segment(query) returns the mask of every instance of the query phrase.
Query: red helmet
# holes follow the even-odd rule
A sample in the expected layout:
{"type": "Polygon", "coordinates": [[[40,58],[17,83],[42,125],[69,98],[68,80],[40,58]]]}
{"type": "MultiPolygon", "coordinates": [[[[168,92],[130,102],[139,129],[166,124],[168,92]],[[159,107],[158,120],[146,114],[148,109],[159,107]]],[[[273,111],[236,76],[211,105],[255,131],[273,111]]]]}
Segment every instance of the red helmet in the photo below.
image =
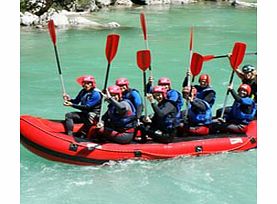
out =
{"type": "Polygon", "coordinates": [[[152,90],[152,93],[162,93],[163,97],[166,98],[167,96],[167,91],[165,87],[161,86],[154,86],[152,90]]]}
{"type": "Polygon", "coordinates": [[[199,81],[200,84],[200,81],[205,80],[209,86],[211,82],[211,77],[207,74],[202,74],[201,76],[200,74],[199,81]]]}
{"type": "Polygon", "coordinates": [[[116,85],[113,85],[108,87],[108,92],[111,94],[118,94],[120,99],[122,96],[122,92],[120,87],[116,85]]]}
{"type": "Polygon", "coordinates": [[[246,91],[248,96],[251,94],[251,87],[247,84],[241,84],[238,89],[239,92],[241,89],[242,89],[246,91]]]}
{"type": "Polygon", "coordinates": [[[169,78],[163,77],[161,77],[158,81],[158,85],[167,85],[171,86],[171,82],[169,78]]]}
{"type": "Polygon", "coordinates": [[[81,85],[82,86],[83,86],[83,82],[90,82],[92,83],[92,87],[94,88],[96,87],[96,83],[95,78],[91,75],[86,75],[79,77],[76,79],[77,83],[81,85]]]}
{"type": "Polygon", "coordinates": [[[126,85],[128,89],[129,87],[129,80],[126,78],[118,78],[116,81],[116,85],[119,86],[121,86],[126,85]]]}

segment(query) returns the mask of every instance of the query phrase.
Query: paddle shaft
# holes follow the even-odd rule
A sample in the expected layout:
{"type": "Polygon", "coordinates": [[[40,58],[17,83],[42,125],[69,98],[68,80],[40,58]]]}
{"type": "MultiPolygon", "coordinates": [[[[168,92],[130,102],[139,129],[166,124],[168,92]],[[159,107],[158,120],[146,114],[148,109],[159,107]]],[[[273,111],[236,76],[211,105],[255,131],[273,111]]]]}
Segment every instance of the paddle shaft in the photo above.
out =
{"type": "MultiPolygon", "coordinates": [[[[224,55],[214,56],[214,58],[222,58],[229,57],[228,53],[227,55],[224,55]]],[[[257,52],[252,52],[250,53],[245,53],[245,55],[257,55],[257,52]]]]}
{"type": "Polygon", "coordinates": [[[104,91],[107,87],[108,80],[110,68],[110,62],[107,67],[106,73],[104,87],[104,91]]]}
{"type": "MultiPolygon", "coordinates": [[[[104,89],[102,90],[106,90],[107,88],[108,79],[109,75],[110,67],[110,63],[108,63],[106,73],[104,85],[104,89]]],[[[102,97],[101,102],[100,113],[99,118],[99,122],[101,122],[102,121],[103,111],[102,105],[104,100],[104,97],[102,97]]]]}
{"type": "MultiPolygon", "coordinates": [[[[186,112],[185,110],[184,117],[186,121],[188,117],[188,110],[190,103],[190,102],[187,98],[186,101],[186,112]]],[[[189,96],[193,95],[192,94],[192,89],[193,87],[191,83],[190,85],[187,86],[190,86],[190,91],[189,96]]],[[[192,84],[194,82],[195,76],[193,76],[192,79],[192,84]]]]}
{"type": "MultiPolygon", "coordinates": [[[[190,68],[193,52],[193,27],[191,27],[190,30],[190,40],[189,49],[190,53],[189,58],[189,66],[188,66],[186,75],[187,75],[187,86],[191,86],[190,78],[190,74],[188,74],[190,72],[190,68]]],[[[188,112],[189,102],[190,101],[186,100],[186,110],[188,111],[186,111],[184,116],[185,118],[186,120],[188,116],[188,112]]],[[[191,88],[192,90],[192,87],[191,88]]]]}
{"type": "MultiPolygon", "coordinates": [[[[189,94],[191,97],[193,85],[191,84],[190,89],[190,94],[189,94]]],[[[193,76],[192,79],[192,83],[194,82],[195,78],[195,76],[193,76]]]]}
{"type": "MultiPolygon", "coordinates": [[[[193,27],[191,27],[190,32],[190,41],[189,48],[190,52],[189,59],[189,65],[187,71],[188,72],[190,72],[190,68],[193,52],[193,27]]],[[[190,78],[190,73],[187,77],[187,86],[190,86],[191,85],[190,78]]]]}
{"type": "Polygon", "coordinates": [[[143,71],[143,79],[144,93],[144,100],[145,114],[146,118],[148,114],[147,107],[147,103],[146,105],[147,99],[147,92],[146,88],[147,90],[146,83],[146,73],[147,72],[143,71]]]}
{"type": "Polygon", "coordinates": [[[58,69],[58,72],[59,74],[62,87],[63,94],[64,94],[66,93],[65,88],[64,82],[61,69],[60,65],[60,61],[59,60],[57,48],[56,44],[53,44],[54,46],[55,55],[58,69]]]}
{"type": "MultiPolygon", "coordinates": [[[[118,45],[120,37],[118,34],[111,34],[107,36],[106,46],[105,50],[106,58],[108,62],[107,68],[106,71],[104,86],[104,89],[106,92],[108,80],[110,69],[111,63],[115,56],[117,52],[118,45]]],[[[102,107],[104,99],[104,97],[101,98],[101,103],[99,119],[99,123],[102,123],[103,108],[102,107]]]]}
{"type": "MultiPolygon", "coordinates": [[[[147,37],[145,41],[145,46],[146,50],[149,50],[147,37]]],[[[152,73],[152,69],[150,64],[149,66],[150,76],[153,77],[152,73]]]]}
{"type": "MultiPolygon", "coordinates": [[[[220,118],[223,118],[227,103],[228,96],[229,94],[229,90],[227,90],[225,97],[223,106],[220,118]]],[[[229,82],[229,86],[231,86],[232,85],[235,71],[233,70],[231,74],[231,76],[229,82]]]]}

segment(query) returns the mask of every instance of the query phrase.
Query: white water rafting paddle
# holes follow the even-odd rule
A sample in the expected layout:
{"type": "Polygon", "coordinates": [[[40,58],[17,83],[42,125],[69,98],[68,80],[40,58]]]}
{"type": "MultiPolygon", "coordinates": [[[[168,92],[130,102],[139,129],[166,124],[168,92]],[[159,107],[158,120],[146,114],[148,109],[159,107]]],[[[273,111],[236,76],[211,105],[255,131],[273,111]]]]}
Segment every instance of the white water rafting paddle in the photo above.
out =
{"type": "MultiPolygon", "coordinates": [[[[107,61],[108,63],[106,71],[104,86],[103,90],[106,90],[107,88],[108,79],[109,75],[110,67],[111,63],[115,56],[117,52],[120,36],[121,35],[115,34],[110,34],[107,36],[105,52],[107,61]]],[[[102,97],[101,102],[100,113],[99,120],[99,126],[101,126],[100,124],[103,124],[102,120],[103,110],[102,106],[103,104],[104,97],[102,97]]]]}
{"type": "MultiPolygon", "coordinates": [[[[141,26],[143,33],[145,45],[145,50],[149,50],[148,42],[147,33],[146,19],[143,11],[142,13],[141,11],[140,16],[140,20],[141,26]]],[[[149,68],[151,78],[153,78],[151,64],[151,63],[150,61],[149,67],[146,68],[149,68]]]]}
{"type": "MultiPolygon", "coordinates": [[[[189,53],[189,65],[187,69],[186,74],[189,73],[191,73],[190,70],[192,60],[193,50],[193,27],[191,27],[190,30],[190,38],[189,51],[190,55],[189,53]]],[[[187,77],[187,86],[190,86],[191,85],[190,78],[190,74],[188,74],[187,77]]]]}
{"type": "MultiPolygon", "coordinates": [[[[206,55],[202,57],[204,57],[204,61],[209,61],[213,59],[219,58],[223,58],[228,57],[233,53],[228,53],[230,54],[222,55],[217,55],[219,56],[211,55],[206,55]]],[[[257,52],[248,52],[250,53],[245,53],[245,55],[257,55],[257,52]]]]}
{"type": "MultiPolygon", "coordinates": [[[[233,82],[234,75],[236,68],[237,70],[239,66],[242,62],[244,58],[246,49],[246,44],[241,42],[236,42],[234,45],[231,56],[229,57],[230,63],[231,66],[233,70],[232,71],[229,82],[228,86],[231,86],[233,82]]],[[[223,107],[220,118],[223,119],[224,114],[226,106],[229,93],[228,89],[227,92],[225,96],[223,107]]]]}
{"type": "Polygon", "coordinates": [[[146,73],[145,71],[150,67],[151,61],[151,57],[150,50],[141,50],[137,52],[137,64],[139,68],[143,71],[143,80],[144,98],[145,116],[145,117],[149,116],[147,114],[147,109],[146,100],[147,96],[146,83],[146,73]]]}
{"type": "Polygon", "coordinates": [[[204,57],[198,53],[193,53],[191,62],[190,67],[190,71],[193,76],[192,80],[192,84],[193,83],[196,76],[201,72],[204,60],[204,57]]]}
{"type": "MultiPolygon", "coordinates": [[[[186,73],[185,74],[187,78],[187,82],[186,86],[191,86],[190,76],[191,74],[190,75],[191,71],[190,73],[190,67],[192,59],[193,51],[193,27],[191,27],[190,30],[190,36],[189,51],[190,55],[189,53],[189,64],[186,70],[186,73]]],[[[189,104],[188,100],[186,100],[186,110],[188,110],[188,106],[189,104]]],[[[186,111],[185,118],[187,118],[187,113],[186,111]]]]}
{"type": "MultiPolygon", "coordinates": [[[[197,53],[193,53],[192,56],[190,66],[190,71],[193,76],[192,80],[192,84],[194,81],[196,76],[201,72],[203,65],[203,56],[201,54],[197,53]]],[[[187,119],[188,110],[187,112],[186,110],[185,115],[185,119],[187,119]]],[[[191,96],[192,90],[192,86],[193,86],[191,83],[190,94],[191,96]]],[[[189,104],[189,101],[186,102],[189,104]]]]}
{"type": "Polygon", "coordinates": [[[62,88],[63,96],[66,94],[63,78],[60,64],[57,48],[56,43],[56,35],[54,21],[52,20],[51,19],[48,23],[48,28],[51,39],[53,43],[56,59],[58,69],[59,77],[60,75],[60,80],[62,88]]]}

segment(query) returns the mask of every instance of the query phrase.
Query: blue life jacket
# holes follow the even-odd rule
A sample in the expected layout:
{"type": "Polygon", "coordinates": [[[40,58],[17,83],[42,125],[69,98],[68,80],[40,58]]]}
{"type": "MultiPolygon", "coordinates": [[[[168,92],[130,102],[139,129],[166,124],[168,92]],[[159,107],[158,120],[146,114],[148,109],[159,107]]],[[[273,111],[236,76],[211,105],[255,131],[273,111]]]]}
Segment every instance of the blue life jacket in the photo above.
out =
{"type": "Polygon", "coordinates": [[[242,123],[247,124],[254,119],[256,113],[257,107],[256,109],[256,105],[253,99],[249,97],[245,97],[244,99],[243,97],[241,103],[236,101],[234,102],[230,113],[231,113],[231,118],[237,121],[242,123]],[[252,106],[252,110],[251,113],[244,113],[241,109],[242,106],[252,106]]]}
{"type": "Polygon", "coordinates": [[[122,95],[123,99],[127,99],[131,101],[134,106],[135,106],[137,112],[137,108],[140,106],[143,106],[142,102],[142,98],[138,90],[134,89],[129,89],[127,93],[122,95]]]}
{"type": "Polygon", "coordinates": [[[179,114],[181,110],[183,105],[184,105],[184,101],[182,96],[181,93],[173,89],[171,89],[167,91],[167,99],[173,101],[176,105],[178,112],[179,114]]]}
{"type": "MultiPolygon", "coordinates": [[[[123,116],[119,114],[118,113],[115,106],[111,103],[108,106],[108,118],[106,118],[106,120],[109,119],[108,123],[111,123],[107,125],[113,128],[132,128],[135,126],[136,110],[134,106],[130,100],[126,99],[122,100],[130,105],[131,110],[127,111],[125,115],[123,116]]],[[[105,120],[104,122],[106,122],[105,120]]]]}
{"type": "Polygon", "coordinates": [[[215,102],[216,96],[216,94],[214,90],[209,86],[205,87],[207,88],[201,89],[203,87],[199,86],[195,86],[197,89],[197,93],[196,97],[200,99],[204,100],[205,96],[210,93],[213,92],[214,94],[214,96],[210,103],[209,104],[211,108],[215,102]]]}
{"type": "Polygon", "coordinates": [[[74,104],[79,104],[80,102],[80,105],[88,106],[89,108],[89,110],[82,110],[82,112],[88,112],[86,111],[95,112],[99,112],[100,110],[101,104],[101,100],[102,96],[101,96],[100,92],[94,89],[91,89],[93,90],[87,92],[85,89],[82,89],[78,94],[76,98],[71,100],[70,101],[74,104]]]}
{"type": "Polygon", "coordinates": [[[196,113],[194,111],[193,113],[191,104],[190,103],[188,109],[189,121],[191,122],[198,125],[206,125],[211,123],[212,121],[212,111],[210,105],[204,100],[202,100],[197,98],[194,100],[200,100],[204,103],[206,107],[206,111],[201,113],[202,112],[196,113]]]}

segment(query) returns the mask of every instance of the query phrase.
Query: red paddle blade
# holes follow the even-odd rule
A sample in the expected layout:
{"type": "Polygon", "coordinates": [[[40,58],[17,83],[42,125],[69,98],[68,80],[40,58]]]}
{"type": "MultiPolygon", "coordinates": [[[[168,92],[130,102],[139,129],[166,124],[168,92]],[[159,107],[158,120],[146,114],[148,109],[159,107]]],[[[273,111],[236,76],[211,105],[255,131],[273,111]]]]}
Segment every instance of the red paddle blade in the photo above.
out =
{"type": "Polygon", "coordinates": [[[137,52],[137,64],[139,68],[143,71],[147,70],[150,66],[151,62],[151,57],[150,50],[141,50],[137,52]]]}
{"type": "Polygon", "coordinates": [[[203,64],[204,59],[203,56],[197,53],[193,53],[190,67],[190,70],[193,76],[196,76],[201,72],[203,64]]]}
{"type": "Polygon", "coordinates": [[[52,21],[51,19],[48,23],[48,28],[51,39],[54,45],[56,44],[56,38],[55,27],[53,19],[52,21]]]}
{"type": "Polygon", "coordinates": [[[144,40],[148,39],[147,38],[146,22],[145,16],[143,12],[141,12],[140,16],[140,20],[143,33],[144,37],[144,40]]]}
{"type": "Polygon", "coordinates": [[[117,52],[119,40],[120,36],[117,34],[109,34],[107,37],[105,53],[106,53],[106,57],[108,62],[109,65],[114,58],[117,52]]]}
{"type": "Polygon", "coordinates": [[[203,56],[203,61],[209,61],[215,58],[215,56],[213,55],[205,55],[207,56],[203,56]]]}
{"type": "Polygon", "coordinates": [[[233,48],[232,54],[230,58],[230,63],[233,69],[236,70],[238,67],[242,62],[244,58],[246,49],[246,44],[241,42],[236,42],[233,48]]]}

